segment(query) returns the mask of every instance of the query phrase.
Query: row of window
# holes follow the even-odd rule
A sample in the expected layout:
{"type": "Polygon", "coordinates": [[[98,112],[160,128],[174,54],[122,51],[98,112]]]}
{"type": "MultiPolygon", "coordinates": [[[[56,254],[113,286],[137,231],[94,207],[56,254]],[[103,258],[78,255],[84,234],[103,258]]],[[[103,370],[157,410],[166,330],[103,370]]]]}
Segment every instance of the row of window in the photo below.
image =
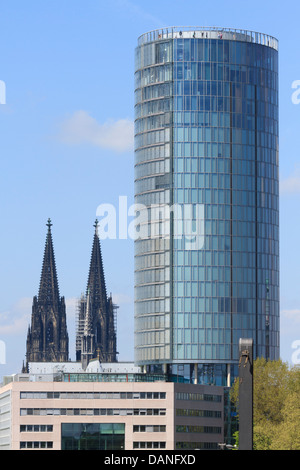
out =
{"type": "Polygon", "coordinates": [[[147,161],[152,160],[163,158],[167,158],[170,157],[170,143],[165,143],[167,144],[162,143],[161,145],[157,145],[149,148],[139,149],[135,150],[135,162],[136,164],[147,161]]]}
{"type": "MultiPolygon", "coordinates": [[[[174,85],[173,92],[175,96],[181,95],[190,96],[217,96],[222,98],[231,97],[234,99],[239,99],[246,100],[250,108],[246,107],[245,111],[249,114],[255,114],[254,109],[255,99],[261,102],[266,102],[269,104],[278,105],[278,94],[273,90],[265,87],[252,85],[243,83],[237,83],[225,81],[218,81],[214,80],[210,81],[202,80],[175,80],[174,85]]],[[[170,103],[172,99],[166,98],[162,101],[160,98],[147,103],[146,102],[137,104],[135,109],[136,117],[139,117],[166,111],[171,111],[170,103]]],[[[276,107],[273,110],[278,118],[278,110],[276,107]]],[[[141,83],[141,87],[146,86],[141,83]]],[[[160,91],[165,91],[162,87],[160,91]]]]}
{"type": "MultiPolygon", "coordinates": [[[[207,94],[200,93],[198,89],[206,88],[207,84],[218,82],[179,81],[175,83],[175,91],[181,92],[173,97],[175,110],[180,111],[205,111],[241,113],[251,115],[256,114],[254,105],[254,101],[246,98],[236,97],[230,97],[229,94],[220,96],[208,90],[207,94]]],[[[149,109],[150,112],[159,109],[158,105],[154,107],[145,107],[148,100],[159,101],[160,96],[164,98],[163,101],[168,100],[172,97],[172,84],[163,84],[136,90],[136,108],[135,112],[137,118],[140,117],[137,112],[141,111],[140,105],[144,105],[144,112],[149,109]]],[[[258,115],[278,120],[278,109],[277,105],[272,103],[276,100],[275,94],[272,94],[273,99],[268,101],[266,105],[264,101],[259,101],[257,104],[258,115]]],[[[157,115],[154,119],[162,118],[164,123],[166,123],[164,116],[157,115]]],[[[150,115],[144,114],[145,118],[150,115]]],[[[161,125],[156,125],[156,127],[161,127],[161,125]]],[[[140,127],[136,125],[136,130],[140,127]]],[[[227,125],[229,127],[229,119],[227,125]]]]}
{"type": "Polygon", "coordinates": [[[255,149],[254,145],[248,145],[237,143],[232,144],[228,143],[208,143],[202,142],[187,144],[180,143],[174,143],[174,153],[175,157],[173,161],[174,169],[174,173],[178,172],[193,173],[198,172],[203,173],[209,173],[249,175],[249,176],[257,174],[258,177],[266,177],[278,180],[278,164],[274,157],[274,150],[270,148],[257,148],[257,162],[255,162],[256,158],[255,149]],[[188,149],[189,153],[184,152],[188,149]],[[230,158],[231,153],[233,158],[230,158]]]}
{"type": "Polygon", "coordinates": [[[148,315],[150,316],[142,317],[136,317],[135,320],[135,327],[136,331],[142,330],[146,330],[167,328],[171,325],[166,321],[170,319],[168,315],[148,315]]]}
{"type": "Polygon", "coordinates": [[[178,343],[197,343],[202,344],[213,343],[217,344],[230,343],[231,328],[237,329],[238,328],[255,328],[256,321],[255,318],[255,314],[249,312],[236,314],[228,313],[225,314],[217,312],[219,313],[195,314],[189,315],[191,314],[176,313],[174,320],[174,326],[177,330],[174,336],[174,341],[176,340],[178,334],[178,343]],[[190,326],[183,327],[184,323],[190,326]],[[197,317],[199,317],[199,323],[197,323],[197,317]]]}
{"type": "MultiPolygon", "coordinates": [[[[198,183],[201,188],[206,186],[203,179],[213,175],[218,178],[229,176],[243,178],[254,178],[255,174],[258,179],[258,190],[266,192],[278,193],[278,166],[270,163],[274,158],[274,153],[269,149],[262,149],[259,156],[261,160],[255,164],[254,146],[236,145],[232,145],[232,152],[233,158],[230,158],[230,144],[207,144],[203,143],[191,144],[183,144],[179,143],[174,145],[176,146],[176,156],[173,161],[174,173],[191,175],[194,178],[200,178],[198,183]],[[196,156],[192,156],[192,152],[182,156],[182,150],[186,145],[192,147],[196,146],[196,156]],[[264,186],[265,184],[276,185],[276,188],[264,186]]],[[[145,164],[136,166],[136,178],[141,177],[149,176],[154,167],[148,167],[147,158],[139,160],[145,164]]],[[[253,182],[246,185],[253,190],[253,182]]],[[[229,185],[224,183],[221,187],[229,188],[229,185]]],[[[142,152],[154,150],[145,148],[142,152]]],[[[194,186],[198,187],[195,181],[194,186]]],[[[155,147],[155,149],[164,147],[155,147]]],[[[207,187],[211,187],[210,183],[207,187]]],[[[150,201],[153,203],[157,201],[150,201]]]]}
{"type": "Polygon", "coordinates": [[[168,40],[162,40],[158,37],[159,41],[157,43],[157,37],[152,36],[148,38],[149,43],[145,43],[135,49],[135,62],[142,67],[146,67],[151,64],[158,64],[170,62],[174,60],[181,61],[185,60],[200,61],[208,60],[222,62],[228,62],[246,65],[252,65],[277,71],[278,65],[278,54],[276,48],[276,42],[268,37],[268,44],[266,38],[259,33],[255,33],[255,44],[243,35],[241,39],[235,33],[223,38],[222,32],[218,33],[218,37],[216,37],[216,32],[200,32],[196,31],[193,38],[183,38],[180,33],[172,39],[168,40]],[[275,51],[273,48],[275,43],[275,51]],[[263,47],[267,45],[271,47],[263,47]]]}
{"type": "MultiPolygon", "coordinates": [[[[241,190],[232,191],[224,189],[200,189],[187,187],[187,188],[182,187],[174,191],[174,202],[176,205],[189,204],[202,205],[214,204],[230,206],[232,200],[232,220],[247,220],[267,223],[271,223],[276,225],[279,223],[278,214],[279,199],[277,194],[268,194],[257,192],[257,204],[254,203],[255,195],[253,191],[241,190]],[[264,218],[268,216],[269,222],[264,218]]],[[[136,234],[138,238],[139,233],[136,234]]],[[[143,182],[144,190],[145,186],[143,182]]]]}
{"type": "MultiPolygon", "coordinates": [[[[255,100],[274,104],[278,104],[278,95],[274,90],[261,86],[256,86],[249,84],[229,82],[227,81],[217,81],[213,80],[209,81],[189,80],[178,80],[174,82],[174,95],[191,95],[212,96],[237,98],[249,101],[249,104],[254,105],[255,100]]],[[[253,112],[249,114],[255,114],[253,112]]]]}
{"type": "MultiPolygon", "coordinates": [[[[199,359],[204,360],[227,361],[232,360],[232,357],[238,357],[238,346],[234,344],[228,343],[230,344],[207,344],[209,345],[201,344],[202,345],[194,344],[183,344],[173,345],[173,360],[190,360],[194,361],[199,359]]],[[[237,330],[237,335],[234,336],[234,340],[238,341],[240,337],[246,336],[245,331],[241,330],[237,330]]],[[[253,332],[252,329],[249,333],[249,337],[253,337],[253,332]]]]}
{"type": "Polygon", "coordinates": [[[213,81],[236,82],[265,87],[271,90],[278,91],[278,75],[267,70],[264,70],[250,66],[248,67],[231,64],[226,64],[211,62],[184,62],[186,63],[178,62],[174,64],[174,70],[173,72],[175,80],[194,80],[213,81]]]}
{"type": "Polygon", "coordinates": [[[172,59],[172,51],[171,42],[167,42],[163,42],[146,44],[142,47],[137,47],[135,51],[135,64],[141,64],[142,67],[146,67],[148,65],[157,64],[161,64],[166,62],[170,62],[172,59]]]}
{"type": "Polygon", "coordinates": [[[170,130],[171,129],[167,128],[166,129],[157,131],[152,131],[142,134],[135,136],[135,148],[144,147],[156,144],[163,143],[163,144],[170,141],[170,130]]]}
{"type": "MultiPolygon", "coordinates": [[[[206,60],[202,56],[201,60],[195,60],[190,57],[183,62],[182,57],[177,61],[175,60],[173,70],[166,66],[162,67],[156,73],[154,67],[148,72],[149,69],[137,71],[135,75],[135,85],[136,87],[154,83],[163,78],[171,80],[172,78],[180,80],[198,80],[234,82],[239,82],[252,85],[262,86],[274,90],[278,90],[278,74],[267,69],[263,69],[259,67],[251,66],[254,64],[243,65],[232,63],[225,63],[213,60],[213,61],[206,60]],[[145,74],[145,78],[141,76],[145,74]]],[[[146,65],[154,65],[151,62],[146,65]]]]}
{"type": "MultiPolygon", "coordinates": [[[[255,292],[256,284],[254,283],[228,283],[216,281],[212,282],[209,281],[201,283],[198,287],[198,291],[202,297],[222,298],[230,296],[230,292],[235,297],[246,298],[254,300],[256,297],[265,299],[265,286],[258,286],[259,291],[257,296],[255,292]]],[[[197,301],[197,297],[191,297],[187,298],[183,297],[177,297],[178,305],[180,306],[179,311],[184,312],[196,312],[199,310],[197,301]]],[[[271,298],[277,300],[276,295],[276,287],[273,286],[271,298]]],[[[219,310],[213,310],[216,312],[219,310]]]]}
{"type": "MultiPolygon", "coordinates": [[[[257,220],[243,220],[241,206],[233,207],[229,205],[208,204],[203,207],[202,214],[200,204],[198,207],[198,212],[201,220],[201,215],[205,221],[205,225],[203,229],[204,234],[211,237],[206,240],[206,244],[211,240],[215,240],[212,247],[205,245],[204,249],[209,250],[224,250],[243,251],[236,256],[244,256],[244,253],[252,253],[251,256],[255,254],[255,249],[252,245],[248,246],[241,246],[240,243],[249,243],[248,239],[252,239],[257,236],[259,244],[265,239],[274,241],[278,239],[278,229],[271,217],[269,222],[257,220]],[[235,235],[230,239],[231,232],[232,233],[235,235]],[[231,216],[233,218],[226,218],[226,215],[231,216]],[[238,219],[238,215],[242,216],[238,219]],[[228,238],[224,239],[224,235],[228,238]]],[[[159,222],[160,236],[156,235],[152,225],[157,224],[155,211],[151,211],[149,216],[143,225],[142,232],[145,237],[149,232],[153,236],[142,239],[141,237],[136,244],[135,249],[135,256],[153,254],[159,255],[162,252],[170,249],[170,217],[174,216],[173,228],[174,240],[180,240],[186,229],[185,223],[189,220],[195,220],[199,219],[198,215],[192,215],[192,219],[188,217],[187,211],[181,211],[182,204],[175,204],[171,207],[164,205],[157,206],[160,210],[160,214],[164,217],[163,222],[159,222]]],[[[193,262],[188,264],[198,265],[197,250],[192,252],[193,262]]],[[[198,204],[186,204],[184,208],[195,208],[198,204]]],[[[263,247],[258,246],[258,252],[264,253],[263,247]]],[[[242,266],[248,266],[252,267],[256,264],[246,264],[243,262],[242,266]]],[[[174,249],[178,249],[177,242],[174,249]]],[[[203,259],[198,264],[202,265],[203,259]]],[[[238,266],[240,263],[233,263],[238,266]]]]}
{"type": "MultiPolygon", "coordinates": [[[[242,279],[238,282],[207,281],[190,283],[191,282],[178,282],[175,286],[174,295],[176,296],[177,300],[181,302],[179,311],[195,312],[200,310],[201,314],[203,310],[199,309],[198,297],[221,298],[230,297],[230,290],[235,297],[254,299],[257,297],[256,292],[256,288],[255,277],[252,282],[242,279]],[[188,289],[189,293],[185,293],[188,289]]],[[[170,283],[166,283],[161,285],[137,286],[135,289],[136,298],[137,302],[148,299],[149,300],[161,297],[161,301],[165,297],[170,297],[170,283]]],[[[272,288],[272,298],[276,300],[276,288],[278,280],[278,275],[273,277],[277,282],[272,288]]],[[[265,286],[259,286],[259,298],[265,298],[265,286]]],[[[160,305],[157,305],[157,313],[159,313],[164,304],[160,305]]],[[[267,277],[270,277],[266,271],[267,277]]]]}
{"type": "Polygon", "coordinates": [[[169,344],[165,344],[163,345],[151,345],[147,347],[144,347],[140,348],[136,347],[135,351],[137,359],[137,360],[144,361],[163,360],[170,359],[171,357],[171,349],[169,344]]]}
{"type": "Polygon", "coordinates": [[[161,284],[141,286],[136,287],[135,292],[135,297],[137,300],[154,298],[161,297],[166,297],[170,296],[170,283],[163,283],[161,284]]]}
{"type": "Polygon", "coordinates": [[[142,117],[146,117],[150,115],[173,111],[172,110],[173,103],[172,98],[167,97],[169,98],[161,98],[157,99],[136,104],[135,107],[135,118],[137,119],[142,117]]]}
{"type": "Polygon", "coordinates": [[[133,432],[166,432],[166,426],[164,425],[134,425],[133,428],[133,432]]]}
{"type": "Polygon", "coordinates": [[[176,416],[181,417],[195,417],[200,418],[198,417],[215,418],[219,418],[223,417],[221,411],[206,410],[194,409],[176,409],[176,416]]]}
{"type": "Polygon", "coordinates": [[[117,409],[95,408],[89,408],[85,409],[79,408],[20,408],[20,416],[42,416],[53,415],[82,416],[127,416],[131,415],[138,416],[162,416],[166,415],[166,409],[155,408],[153,409],[149,408],[145,409],[117,409]]]}
{"type": "MultiPolygon", "coordinates": [[[[218,189],[222,197],[219,198],[220,203],[226,202],[226,199],[232,200],[233,205],[238,203],[237,197],[247,193],[240,193],[235,191],[248,191],[247,196],[250,205],[254,206],[256,203],[256,194],[258,197],[258,203],[273,194],[277,195],[279,190],[278,182],[275,178],[258,177],[255,179],[254,173],[238,174],[234,173],[202,172],[196,167],[201,165],[201,159],[192,159],[195,167],[194,171],[188,172],[181,172],[178,167],[173,177],[174,184],[176,188],[218,189]],[[233,191],[226,197],[226,193],[219,190],[228,190],[231,188],[233,191]],[[257,194],[261,191],[262,195],[257,194]]],[[[142,165],[136,168],[136,179],[150,177],[154,178],[152,181],[153,190],[156,180],[156,176],[169,171],[169,160],[142,165]],[[162,171],[155,171],[161,167],[162,171]],[[164,162],[168,163],[167,168],[164,162]]],[[[142,190],[145,190],[145,183],[141,183],[143,184],[142,190]]],[[[154,202],[150,201],[152,204],[154,207],[154,202]]]]}
{"type": "MultiPolygon", "coordinates": [[[[137,204],[141,204],[144,206],[150,206],[153,204],[157,205],[158,204],[170,204],[170,190],[167,188],[162,188],[154,192],[150,192],[137,195],[136,200],[137,204]]],[[[139,239],[138,237],[137,240],[139,239]]]]}
{"type": "MultiPolygon", "coordinates": [[[[219,62],[229,62],[245,65],[253,65],[277,71],[278,59],[278,55],[276,51],[268,47],[267,48],[260,45],[254,45],[250,42],[236,40],[235,34],[232,40],[221,40],[221,37],[217,39],[212,38],[208,38],[209,33],[202,33],[202,38],[180,38],[173,41],[174,47],[174,60],[181,61],[193,60],[198,61],[209,60],[219,62]]],[[[167,42],[165,48],[168,49],[168,44],[167,42]]]]}
{"type": "MultiPolygon", "coordinates": [[[[254,120],[239,113],[240,114],[232,114],[232,120],[231,127],[216,127],[182,126],[175,127],[174,132],[174,142],[186,143],[187,142],[196,142],[203,143],[208,142],[233,144],[254,145],[254,141],[255,135],[258,139],[258,146],[264,147],[275,148],[274,144],[275,144],[274,140],[277,136],[277,122],[271,119],[266,122],[265,117],[262,121],[262,132],[254,132],[254,120]],[[233,136],[231,139],[231,133],[232,132],[233,136]]],[[[191,152],[185,155],[189,156],[191,152]]]]}
{"type": "Polygon", "coordinates": [[[162,252],[170,249],[170,239],[152,238],[150,239],[144,240],[140,240],[136,241],[134,249],[135,249],[135,256],[149,252],[162,252]]]}
{"type": "MultiPolygon", "coordinates": [[[[53,432],[53,425],[32,425],[26,424],[28,425],[20,425],[20,432],[53,432]]],[[[166,426],[164,425],[134,425],[133,428],[133,432],[166,432],[166,426]]]]}
{"type": "MultiPolygon", "coordinates": [[[[232,114],[219,111],[217,112],[204,111],[185,110],[174,112],[173,117],[174,126],[184,126],[191,129],[198,128],[205,129],[208,127],[213,129],[217,128],[242,127],[250,130],[254,130],[254,116],[250,116],[251,112],[250,102],[245,105],[242,101],[242,109],[232,114]],[[242,125],[238,126],[234,125],[240,120],[242,125]]],[[[257,117],[255,123],[257,130],[266,132],[267,133],[273,133],[278,134],[278,118],[276,114],[270,117],[257,117]]],[[[195,134],[189,139],[185,138],[186,141],[190,140],[195,142],[195,134]]],[[[223,141],[220,133],[218,139],[214,138],[213,140],[223,141]]],[[[222,132],[224,135],[224,130],[222,132]]]]}
{"type": "Polygon", "coordinates": [[[28,424],[24,425],[20,425],[20,432],[53,432],[53,425],[31,425],[28,424]]]}
{"type": "MultiPolygon", "coordinates": [[[[217,112],[211,112],[211,114],[216,116],[213,122],[211,122],[210,127],[203,126],[199,123],[195,122],[191,123],[181,122],[178,115],[184,116],[186,121],[191,113],[181,112],[174,113],[177,117],[177,127],[175,126],[174,141],[193,142],[201,141],[214,142],[229,142],[224,131],[228,128],[240,128],[251,131],[256,129],[265,133],[278,135],[278,121],[273,118],[259,117],[255,120],[254,116],[250,116],[250,103],[240,101],[242,103],[237,102],[237,109],[232,109],[232,114],[226,113],[227,119],[223,125],[217,121],[219,121],[217,112]],[[180,124],[186,127],[178,127],[180,124]]],[[[170,113],[159,114],[161,115],[149,116],[135,121],[135,135],[143,132],[147,132],[169,126],[171,119],[170,113]]],[[[190,100],[195,101],[195,106],[188,106],[188,98],[185,99],[187,109],[198,110],[197,101],[203,98],[192,97],[190,100]]],[[[226,111],[223,105],[223,101],[219,98],[218,101],[218,109],[226,111]]],[[[230,107],[235,106],[231,102],[230,107]]],[[[192,113],[195,114],[205,114],[203,113],[192,113]]]]}
{"type": "Polygon", "coordinates": [[[170,277],[169,271],[169,267],[165,269],[154,269],[143,271],[141,271],[137,273],[135,273],[135,284],[145,284],[149,283],[160,282],[169,281],[170,277]]]}
{"type": "Polygon", "coordinates": [[[170,307],[170,298],[167,298],[163,299],[154,299],[150,301],[152,302],[145,302],[144,300],[138,301],[136,301],[136,317],[138,317],[138,315],[143,315],[160,314],[165,315],[168,319],[168,325],[170,322],[169,317],[170,307]]]}
{"type": "Polygon", "coordinates": [[[177,392],[175,396],[176,399],[179,400],[200,401],[216,402],[220,402],[222,401],[222,397],[221,395],[207,394],[188,392],[177,392]]]}
{"type": "Polygon", "coordinates": [[[222,432],[222,428],[220,427],[206,426],[202,426],[182,425],[177,425],[176,428],[176,432],[179,433],[202,433],[217,434],[221,434],[222,432]]]}
{"type": "Polygon", "coordinates": [[[49,441],[21,441],[20,444],[20,449],[52,449],[53,447],[53,442],[49,441]]]}
{"type": "Polygon", "coordinates": [[[149,345],[159,344],[164,345],[162,344],[170,343],[170,332],[167,328],[167,330],[159,331],[142,332],[136,337],[135,346],[137,347],[141,346],[141,347],[149,345]]]}
{"type": "Polygon", "coordinates": [[[153,84],[172,80],[172,75],[173,69],[171,64],[166,64],[164,65],[156,66],[137,71],[134,76],[135,80],[135,88],[147,86],[153,84]]]}
{"type": "Polygon", "coordinates": [[[163,160],[158,160],[145,164],[137,166],[136,165],[135,172],[135,179],[143,178],[148,176],[162,174],[171,172],[170,171],[170,160],[168,159],[161,159],[163,160]]]}
{"type": "Polygon", "coordinates": [[[135,262],[135,270],[144,269],[158,267],[164,268],[164,267],[169,265],[170,263],[170,252],[165,252],[167,253],[159,254],[148,255],[144,256],[136,257],[135,262]]]}
{"type": "Polygon", "coordinates": [[[218,443],[204,442],[189,442],[179,441],[181,442],[176,442],[176,450],[186,450],[190,449],[199,450],[203,449],[204,450],[219,450],[218,443]]]}
{"type": "Polygon", "coordinates": [[[160,190],[169,188],[171,183],[171,174],[166,173],[168,174],[155,176],[140,180],[135,181],[135,190],[136,194],[145,192],[150,191],[160,190]]]}
{"type": "Polygon", "coordinates": [[[139,442],[133,442],[133,449],[165,449],[166,447],[166,442],[141,442],[137,441],[139,442]]]}
{"type": "MultiPolygon", "coordinates": [[[[194,343],[195,345],[200,344],[207,344],[205,345],[213,344],[221,346],[225,344],[230,344],[232,335],[232,330],[231,328],[225,329],[198,329],[195,328],[191,329],[177,329],[174,335],[174,343],[183,344],[189,344],[194,343]]],[[[239,317],[239,325],[240,327],[245,324],[245,329],[250,322],[255,323],[254,319],[248,316],[243,316],[242,320],[239,317]]],[[[237,324],[233,324],[232,328],[237,328],[237,324]]],[[[228,316],[229,320],[230,318],[229,314],[228,316]]]]}
{"type": "Polygon", "coordinates": [[[166,112],[165,113],[156,115],[149,116],[139,119],[135,121],[135,134],[161,128],[170,126],[171,121],[172,117],[170,112],[166,112]]]}
{"type": "Polygon", "coordinates": [[[166,399],[166,392],[61,392],[57,392],[20,392],[20,398],[23,399],[161,399],[159,400],[166,399]]]}

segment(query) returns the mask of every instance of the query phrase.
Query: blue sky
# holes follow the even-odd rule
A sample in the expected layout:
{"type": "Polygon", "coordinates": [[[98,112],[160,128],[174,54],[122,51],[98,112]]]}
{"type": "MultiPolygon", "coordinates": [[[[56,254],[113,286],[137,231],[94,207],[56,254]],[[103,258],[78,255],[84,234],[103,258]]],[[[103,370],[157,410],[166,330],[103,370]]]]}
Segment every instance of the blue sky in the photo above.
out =
{"type": "MultiPolygon", "coordinates": [[[[300,104],[292,103],[292,83],[300,78],[299,22],[300,6],[296,1],[209,2],[169,0],[152,1],[126,0],[64,0],[45,2],[38,0],[0,2],[0,79],[6,83],[6,104],[0,104],[0,267],[0,340],[6,349],[5,364],[0,364],[0,375],[18,372],[25,357],[26,336],[31,313],[32,298],[38,292],[48,216],[53,220],[52,230],[61,295],[66,297],[71,360],[75,357],[74,337],[75,333],[74,307],[76,300],[86,287],[97,207],[103,203],[113,204],[118,211],[119,196],[127,196],[128,206],[133,203],[133,85],[134,51],[138,36],[147,31],[165,26],[219,26],[253,30],[269,34],[279,39],[280,67],[280,164],[281,198],[280,204],[281,264],[281,358],[292,363],[300,356],[300,307],[299,271],[300,259],[299,243],[300,165],[299,157],[300,139],[300,104]]],[[[118,347],[121,360],[133,360],[133,240],[118,239],[102,241],[107,288],[119,305],[118,324],[118,347]]]]}

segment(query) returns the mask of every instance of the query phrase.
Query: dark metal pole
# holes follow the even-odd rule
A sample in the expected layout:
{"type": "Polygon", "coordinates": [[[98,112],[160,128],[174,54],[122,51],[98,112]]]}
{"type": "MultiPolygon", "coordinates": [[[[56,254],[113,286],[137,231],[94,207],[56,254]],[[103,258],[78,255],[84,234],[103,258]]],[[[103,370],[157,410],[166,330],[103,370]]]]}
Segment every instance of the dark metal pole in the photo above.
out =
{"type": "Polygon", "coordinates": [[[239,343],[239,450],[253,450],[253,339],[248,339],[240,338],[239,343]]]}

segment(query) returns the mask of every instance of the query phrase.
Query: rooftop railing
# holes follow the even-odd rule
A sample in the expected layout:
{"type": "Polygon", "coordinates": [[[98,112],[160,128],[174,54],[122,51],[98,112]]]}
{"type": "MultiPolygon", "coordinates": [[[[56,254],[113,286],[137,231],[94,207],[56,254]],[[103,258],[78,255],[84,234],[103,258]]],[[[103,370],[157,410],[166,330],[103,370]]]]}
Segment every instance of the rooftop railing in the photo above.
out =
{"type": "Polygon", "coordinates": [[[216,27],[191,27],[193,26],[185,27],[172,26],[164,28],[153,30],[143,34],[138,38],[138,46],[155,41],[179,38],[200,38],[234,40],[259,44],[278,50],[279,43],[277,39],[271,36],[266,34],[248,30],[216,27]]]}

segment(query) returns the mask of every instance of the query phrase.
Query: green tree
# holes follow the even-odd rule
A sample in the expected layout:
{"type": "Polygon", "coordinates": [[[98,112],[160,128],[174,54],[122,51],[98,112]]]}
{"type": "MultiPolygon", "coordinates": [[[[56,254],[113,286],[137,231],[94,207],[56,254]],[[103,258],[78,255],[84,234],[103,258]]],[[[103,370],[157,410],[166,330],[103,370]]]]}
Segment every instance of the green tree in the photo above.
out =
{"type": "MultiPolygon", "coordinates": [[[[289,369],[288,364],[281,361],[268,361],[263,358],[259,358],[254,361],[253,372],[253,421],[254,425],[253,430],[253,448],[257,450],[300,450],[300,367],[289,369]]],[[[237,379],[231,391],[231,398],[238,410],[238,394],[239,384],[237,379]]]]}

